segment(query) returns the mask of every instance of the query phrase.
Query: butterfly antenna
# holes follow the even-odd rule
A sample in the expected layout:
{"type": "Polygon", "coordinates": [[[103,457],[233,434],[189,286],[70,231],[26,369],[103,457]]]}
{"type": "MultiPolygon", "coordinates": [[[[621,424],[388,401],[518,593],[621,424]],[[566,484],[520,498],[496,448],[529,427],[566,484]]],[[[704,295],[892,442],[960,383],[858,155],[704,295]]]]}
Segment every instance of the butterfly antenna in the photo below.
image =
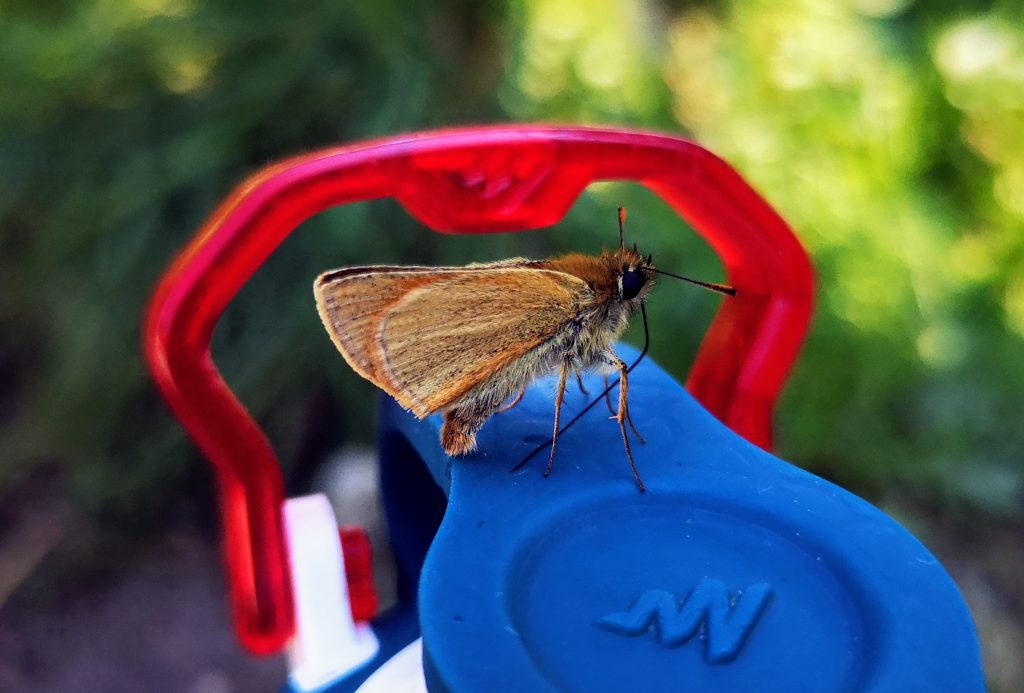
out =
{"type": "Polygon", "coordinates": [[[620,233],[620,251],[624,251],[625,247],[624,244],[624,229],[627,213],[625,207],[621,206],[617,208],[619,229],[620,233]]]}
{"type": "MultiPolygon", "coordinates": [[[[595,406],[619,384],[620,379],[616,378],[581,411],[559,430],[559,437],[572,427],[575,423],[595,406]]],[[[644,346],[636,360],[628,367],[626,372],[630,373],[644,358],[648,351],[650,343],[648,322],[645,305],[641,302],[641,309],[644,331],[644,346]]],[[[510,473],[514,473],[523,467],[536,455],[541,451],[549,447],[553,441],[553,437],[549,439],[532,450],[523,460],[510,470],[510,473]]]]}
{"type": "Polygon", "coordinates": [[[718,293],[730,296],[736,296],[736,289],[728,285],[702,281],[660,270],[650,267],[645,269],[651,272],[668,276],[694,284],[718,293]]]}

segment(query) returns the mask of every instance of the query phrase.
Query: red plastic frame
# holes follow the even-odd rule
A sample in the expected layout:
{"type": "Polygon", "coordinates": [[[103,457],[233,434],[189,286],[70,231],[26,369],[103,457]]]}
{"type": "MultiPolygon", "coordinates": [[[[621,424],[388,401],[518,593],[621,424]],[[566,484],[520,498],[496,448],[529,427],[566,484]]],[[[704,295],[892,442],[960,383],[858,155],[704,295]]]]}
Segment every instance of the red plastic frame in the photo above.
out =
{"type": "Polygon", "coordinates": [[[600,180],[636,180],[655,191],[698,231],[719,254],[739,298],[723,301],[688,376],[687,386],[694,396],[735,431],[764,448],[770,445],[772,408],[807,328],[812,308],[813,274],[805,251],[781,217],[723,161],[691,141],[652,133],[550,126],[506,126],[421,133],[314,152],[266,168],[243,183],[220,205],[165,273],[150,304],[144,339],[148,367],[172,409],[216,469],[224,527],[224,545],[236,631],[243,645],[256,654],[280,650],[293,632],[292,600],[281,516],[283,485],[279,463],[264,433],[222,379],[210,355],[211,333],[227,304],[281,242],[303,221],[331,206],[391,196],[423,224],[439,232],[476,233],[523,230],[556,224],[588,183],[600,180]]]}

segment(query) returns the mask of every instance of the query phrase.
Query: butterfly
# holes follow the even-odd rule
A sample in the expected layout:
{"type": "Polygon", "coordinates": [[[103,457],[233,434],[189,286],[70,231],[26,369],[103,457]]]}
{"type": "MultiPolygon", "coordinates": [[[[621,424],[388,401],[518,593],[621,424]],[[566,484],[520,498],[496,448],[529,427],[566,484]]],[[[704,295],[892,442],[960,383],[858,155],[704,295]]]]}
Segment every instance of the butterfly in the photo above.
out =
{"type": "Polygon", "coordinates": [[[630,368],[612,348],[634,314],[642,308],[658,274],[675,277],[727,295],[736,295],[733,287],[681,277],[655,268],[650,257],[624,245],[625,208],[618,209],[620,247],[596,256],[576,253],[540,261],[521,258],[459,267],[371,266],[338,269],[321,274],[313,284],[317,308],[328,334],[349,365],[419,418],[443,412],[440,442],[447,455],[460,456],[476,450],[476,434],[492,415],[517,405],[528,385],[541,376],[557,373],[551,446],[545,475],[549,475],[555,459],[565,391],[571,375],[576,377],[582,390],[582,372],[594,370],[619,376],[618,407],[612,408],[607,386],[603,395],[618,424],[631,470],[641,491],[645,490],[632,454],[626,426],[642,441],[629,416],[628,377],[630,368]]]}

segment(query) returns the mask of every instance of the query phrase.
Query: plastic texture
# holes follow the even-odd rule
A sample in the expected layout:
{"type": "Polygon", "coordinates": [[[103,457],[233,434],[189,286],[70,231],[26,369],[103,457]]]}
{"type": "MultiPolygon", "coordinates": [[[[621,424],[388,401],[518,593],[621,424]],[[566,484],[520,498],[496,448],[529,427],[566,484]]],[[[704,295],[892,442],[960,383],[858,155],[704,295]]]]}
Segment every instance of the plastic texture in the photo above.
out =
{"type": "Polygon", "coordinates": [[[357,689],[356,693],[427,693],[426,684],[423,676],[422,661],[422,640],[417,639],[401,650],[384,665],[378,669],[357,689]]]}
{"type": "Polygon", "coordinates": [[[692,142],[664,135],[610,130],[541,126],[514,126],[424,133],[315,152],[271,166],[247,180],[216,210],[166,272],[151,301],[143,338],[149,369],[173,411],[216,469],[234,622],[240,641],[253,653],[279,652],[295,629],[281,513],[283,484],[280,467],[266,436],[221,378],[210,353],[210,336],[225,307],[271,253],[302,221],[331,206],[390,196],[430,229],[455,233],[485,233],[546,227],[559,221],[586,185],[597,180],[636,180],[654,190],[703,235],[722,258],[730,282],[737,287],[742,298],[724,302],[705,339],[686,383],[692,394],[729,427],[759,446],[770,446],[771,410],[804,335],[811,310],[813,280],[807,257],[787,225],[726,163],[692,142]]]}
{"type": "MultiPolygon", "coordinates": [[[[533,385],[515,410],[494,416],[479,433],[480,452],[452,461],[437,446],[440,416],[418,422],[389,399],[384,402],[383,436],[407,442],[448,496],[448,508],[422,568],[419,602],[426,680],[430,691],[796,691],[984,691],[979,647],[971,619],[957,588],[937,560],[905,530],[869,503],[748,443],[720,423],[668,375],[647,359],[634,371],[629,385],[632,416],[648,442],[633,449],[648,492],[637,492],[616,427],[602,408],[593,410],[561,437],[552,476],[543,477],[546,455],[537,456],[518,473],[509,471],[550,434],[555,383],[552,377],[533,385]]],[[[570,388],[564,414],[578,412],[590,399],[570,388]]],[[[618,354],[631,361],[637,350],[619,344],[618,354]]],[[[596,375],[585,382],[592,394],[601,390],[596,375]]]]}

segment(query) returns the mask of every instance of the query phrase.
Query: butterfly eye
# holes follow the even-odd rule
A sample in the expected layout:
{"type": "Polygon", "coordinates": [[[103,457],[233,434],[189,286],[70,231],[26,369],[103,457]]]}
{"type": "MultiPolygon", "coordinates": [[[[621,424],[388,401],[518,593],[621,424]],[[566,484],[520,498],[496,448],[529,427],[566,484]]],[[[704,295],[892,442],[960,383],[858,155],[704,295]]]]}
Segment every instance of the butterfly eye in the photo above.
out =
{"type": "Polygon", "coordinates": [[[622,274],[621,281],[621,296],[622,300],[631,300],[637,296],[646,282],[646,276],[642,271],[636,270],[627,270],[622,274]]]}

